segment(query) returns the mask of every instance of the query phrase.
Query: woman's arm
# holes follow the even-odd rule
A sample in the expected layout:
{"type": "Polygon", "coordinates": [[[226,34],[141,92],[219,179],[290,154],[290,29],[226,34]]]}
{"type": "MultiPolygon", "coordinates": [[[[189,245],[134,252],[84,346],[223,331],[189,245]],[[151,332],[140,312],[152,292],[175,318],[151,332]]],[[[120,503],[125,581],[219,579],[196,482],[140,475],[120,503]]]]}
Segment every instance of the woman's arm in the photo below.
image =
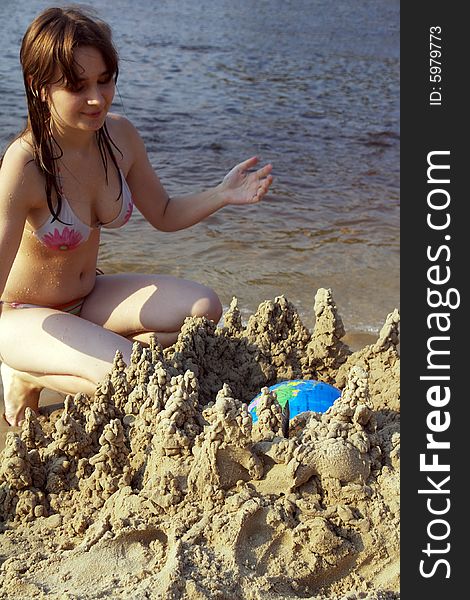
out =
{"type": "Polygon", "coordinates": [[[5,154],[0,171],[0,298],[2,294],[21,241],[26,219],[31,206],[34,192],[34,185],[39,177],[36,166],[32,161],[30,153],[23,147],[21,142],[17,140],[10,147],[5,154]]]}
{"type": "Polygon", "coordinates": [[[143,141],[137,131],[129,121],[123,119],[123,126],[126,130],[126,142],[132,153],[132,163],[126,180],[131,190],[135,204],[146,219],[156,228],[163,231],[174,231],[186,228],[201,221],[221,208],[230,204],[246,204],[258,202],[267,192],[273,180],[271,174],[272,166],[269,164],[253,172],[247,172],[259,162],[256,156],[241,163],[232,169],[217,186],[201,192],[170,198],[164,188],[150,163],[143,141]]]}

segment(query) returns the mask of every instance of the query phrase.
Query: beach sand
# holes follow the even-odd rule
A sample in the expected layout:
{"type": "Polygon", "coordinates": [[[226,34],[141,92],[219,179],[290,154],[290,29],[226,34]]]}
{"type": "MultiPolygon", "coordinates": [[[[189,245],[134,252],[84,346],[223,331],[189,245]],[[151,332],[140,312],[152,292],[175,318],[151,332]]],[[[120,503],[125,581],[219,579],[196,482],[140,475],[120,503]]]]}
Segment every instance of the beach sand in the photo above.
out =
{"type": "Polygon", "coordinates": [[[81,395],[44,399],[38,417],[29,410],[23,428],[2,428],[3,448],[0,459],[0,599],[91,600],[101,598],[187,600],[374,599],[399,599],[399,499],[400,439],[398,310],[387,315],[377,340],[354,352],[345,342],[347,337],[330,289],[318,289],[314,303],[315,325],[311,332],[302,323],[294,306],[283,296],[264,302],[243,326],[235,298],[219,327],[202,318],[187,319],[176,344],[163,352],[156,342],[143,350],[137,343],[129,366],[117,354],[113,371],[91,398],[81,395]],[[342,395],[326,413],[302,413],[291,420],[287,436],[280,407],[274,395],[265,390],[258,409],[258,421],[253,424],[246,405],[264,386],[297,378],[322,380],[341,388],[342,395]]]}

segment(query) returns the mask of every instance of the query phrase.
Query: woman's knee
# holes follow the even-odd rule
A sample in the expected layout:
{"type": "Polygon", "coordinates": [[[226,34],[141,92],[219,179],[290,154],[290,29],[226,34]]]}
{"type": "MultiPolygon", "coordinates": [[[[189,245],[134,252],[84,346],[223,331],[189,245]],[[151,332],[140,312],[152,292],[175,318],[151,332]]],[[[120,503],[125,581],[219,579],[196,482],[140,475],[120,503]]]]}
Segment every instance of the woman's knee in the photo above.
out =
{"type": "Polygon", "coordinates": [[[193,304],[191,310],[191,316],[206,317],[216,323],[220,320],[223,310],[221,302],[218,296],[214,290],[204,286],[203,292],[197,300],[193,304]]]}

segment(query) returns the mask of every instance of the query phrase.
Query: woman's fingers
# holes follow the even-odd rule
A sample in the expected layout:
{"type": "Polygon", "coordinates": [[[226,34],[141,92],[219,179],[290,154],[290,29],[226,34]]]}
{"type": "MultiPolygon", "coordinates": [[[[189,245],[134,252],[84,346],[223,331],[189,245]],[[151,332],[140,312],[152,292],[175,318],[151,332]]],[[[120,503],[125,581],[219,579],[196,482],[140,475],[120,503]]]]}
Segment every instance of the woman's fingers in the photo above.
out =
{"type": "Polygon", "coordinates": [[[266,191],[268,190],[273,180],[273,176],[269,174],[271,169],[264,168],[253,175],[253,180],[257,182],[258,186],[266,191]]]}
{"type": "Polygon", "coordinates": [[[273,167],[272,166],[271,164],[267,164],[262,168],[257,171],[257,174],[259,178],[262,178],[267,176],[271,172],[273,167]]]}
{"type": "Polygon", "coordinates": [[[259,182],[259,185],[254,195],[252,200],[253,202],[257,202],[263,198],[266,195],[273,180],[272,176],[268,175],[266,178],[259,182]]]}
{"type": "Polygon", "coordinates": [[[254,156],[240,163],[237,167],[239,171],[243,171],[247,170],[251,168],[257,164],[259,160],[257,156],[254,156]]]}

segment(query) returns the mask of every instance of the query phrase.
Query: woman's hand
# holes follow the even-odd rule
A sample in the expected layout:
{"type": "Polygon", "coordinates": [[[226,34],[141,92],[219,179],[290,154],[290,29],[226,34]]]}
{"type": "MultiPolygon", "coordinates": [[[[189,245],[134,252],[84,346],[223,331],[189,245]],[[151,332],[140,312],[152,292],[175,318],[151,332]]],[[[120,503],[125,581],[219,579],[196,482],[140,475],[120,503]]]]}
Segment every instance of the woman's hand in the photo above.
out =
{"type": "Polygon", "coordinates": [[[271,173],[272,169],[272,165],[268,164],[259,170],[248,173],[248,170],[252,168],[257,164],[259,159],[255,156],[235,166],[224,178],[220,186],[220,190],[226,199],[227,204],[249,204],[258,202],[265,196],[273,180],[271,173]]]}

